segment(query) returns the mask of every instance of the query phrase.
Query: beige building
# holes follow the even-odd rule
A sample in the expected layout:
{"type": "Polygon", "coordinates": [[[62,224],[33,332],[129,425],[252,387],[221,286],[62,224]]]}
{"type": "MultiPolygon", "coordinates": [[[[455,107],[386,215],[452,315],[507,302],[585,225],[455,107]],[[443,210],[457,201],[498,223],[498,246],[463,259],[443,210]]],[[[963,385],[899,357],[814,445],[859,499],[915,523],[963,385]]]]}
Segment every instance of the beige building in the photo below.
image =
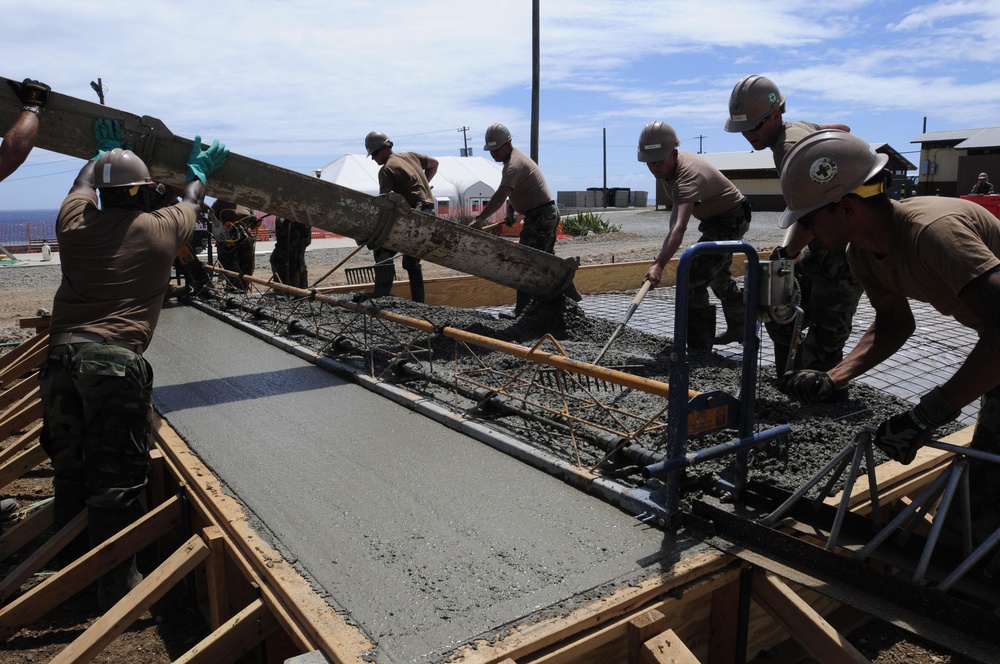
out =
{"type": "Polygon", "coordinates": [[[969,193],[981,172],[986,172],[994,184],[1000,179],[1000,127],[926,132],[910,142],[921,144],[918,195],[960,196],[969,193]]]}

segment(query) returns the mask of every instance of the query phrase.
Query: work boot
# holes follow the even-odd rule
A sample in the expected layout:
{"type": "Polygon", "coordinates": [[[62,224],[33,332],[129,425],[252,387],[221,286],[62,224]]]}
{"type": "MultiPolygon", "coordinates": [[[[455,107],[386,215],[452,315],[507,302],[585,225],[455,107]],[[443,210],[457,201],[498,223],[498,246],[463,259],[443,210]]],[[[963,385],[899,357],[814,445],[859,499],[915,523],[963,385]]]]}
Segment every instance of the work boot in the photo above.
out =
{"type": "Polygon", "coordinates": [[[0,518],[5,519],[12,515],[18,506],[18,500],[11,498],[5,498],[0,501],[0,518]]]}
{"type": "Polygon", "coordinates": [[[714,344],[723,345],[736,342],[743,343],[744,338],[745,313],[743,296],[738,290],[732,296],[723,301],[723,312],[727,328],[725,332],[714,339],[714,344]]]}
{"type": "MultiPolygon", "coordinates": [[[[130,525],[143,516],[145,510],[137,499],[130,505],[122,509],[96,508],[92,506],[88,508],[88,532],[91,548],[96,547],[130,525]]],[[[137,570],[134,554],[98,581],[98,602],[102,611],[108,610],[142,581],[143,577],[137,570]]]]}
{"type": "Polygon", "coordinates": [[[412,302],[425,303],[425,288],[421,270],[418,269],[409,271],[409,284],[412,302]]]}
{"type": "Polygon", "coordinates": [[[693,350],[712,350],[715,337],[716,309],[713,305],[706,308],[688,310],[688,347],[693,350]]]}
{"type": "Polygon", "coordinates": [[[522,291],[517,291],[516,302],[513,314],[515,318],[520,316],[531,301],[532,297],[529,293],[522,291]]]}
{"type": "Polygon", "coordinates": [[[107,574],[98,581],[97,595],[99,607],[102,611],[107,612],[133,589],[141,583],[144,577],[137,569],[136,559],[134,555],[130,559],[107,574]]]}

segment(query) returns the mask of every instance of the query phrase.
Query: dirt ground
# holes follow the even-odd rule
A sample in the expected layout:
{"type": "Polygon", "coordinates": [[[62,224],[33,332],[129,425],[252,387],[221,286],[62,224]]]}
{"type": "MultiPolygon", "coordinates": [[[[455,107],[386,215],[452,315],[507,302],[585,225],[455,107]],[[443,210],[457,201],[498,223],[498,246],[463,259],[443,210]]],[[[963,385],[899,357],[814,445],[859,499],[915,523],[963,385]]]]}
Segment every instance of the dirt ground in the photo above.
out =
{"type": "MultiPolygon", "coordinates": [[[[190,591],[182,584],[136,623],[95,660],[102,662],[170,662],[185,652],[206,634],[207,628],[193,606],[190,591]]],[[[65,603],[54,613],[30,628],[23,630],[0,648],[0,662],[47,662],[98,617],[95,591],[89,589],[65,603]]],[[[7,342],[29,338],[35,331],[19,329],[16,319],[34,315],[39,309],[51,309],[51,300],[60,278],[58,266],[39,267],[7,267],[0,269],[0,341],[7,342]]],[[[949,655],[921,645],[904,632],[876,621],[853,632],[849,639],[875,664],[891,664],[935,662],[944,664],[953,661],[949,655]]],[[[558,243],[557,254],[580,256],[583,264],[652,259],[663,239],[627,232],[604,236],[576,239],[558,243]]],[[[7,488],[6,493],[15,497],[26,507],[51,495],[51,469],[46,464],[7,488]]],[[[312,251],[307,254],[311,280],[324,274],[349,252],[350,248],[312,251]]],[[[455,273],[447,269],[424,263],[425,277],[447,276],[455,273]]],[[[750,241],[761,248],[778,244],[773,233],[750,241]]],[[[370,252],[362,251],[347,266],[370,264],[370,252]]],[[[6,574],[20,559],[0,561],[0,574],[6,574]]],[[[257,274],[269,272],[266,256],[258,256],[257,274]]],[[[766,652],[756,662],[793,661],[770,658],[766,652]]],[[[344,278],[341,274],[323,283],[334,284],[344,278]]],[[[5,447],[13,439],[0,442],[5,447]]]]}

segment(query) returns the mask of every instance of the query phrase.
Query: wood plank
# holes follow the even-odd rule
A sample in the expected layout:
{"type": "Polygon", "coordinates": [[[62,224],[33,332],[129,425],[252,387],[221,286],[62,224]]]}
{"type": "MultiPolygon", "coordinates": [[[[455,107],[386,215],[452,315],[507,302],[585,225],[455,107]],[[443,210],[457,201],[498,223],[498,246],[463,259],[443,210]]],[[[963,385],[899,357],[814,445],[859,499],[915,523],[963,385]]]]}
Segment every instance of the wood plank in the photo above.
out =
{"type": "Polygon", "coordinates": [[[787,633],[821,664],[871,664],[845,637],[837,632],[828,622],[780,579],[773,575],[760,572],[755,575],[753,585],[753,599],[778,622],[784,627],[787,633]]]}
{"type": "Polygon", "coordinates": [[[645,643],[641,652],[640,664],[700,664],[698,660],[673,630],[668,629],[645,643]]]}
{"type": "Polygon", "coordinates": [[[0,385],[5,385],[15,380],[20,376],[14,376],[10,370],[14,366],[18,364],[26,357],[32,356],[42,349],[47,352],[48,344],[48,333],[37,335],[22,343],[12,350],[0,357],[0,385]]]}
{"type": "MultiPolygon", "coordinates": [[[[26,580],[48,563],[51,559],[77,536],[85,531],[87,523],[86,512],[82,510],[79,515],[72,520],[13,570],[0,583],[0,604],[4,603],[12,596],[18,592],[26,580]]],[[[8,611],[15,603],[11,603],[0,610],[0,643],[7,638],[6,629],[10,626],[6,617],[8,611]]]]}
{"type": "Polygon", "coordinates": [[[209,628],[216,629],[229,618],[228,597],[225,571],[227,550],[225,536],[221,529],[215,526],[208,526],[202,530],[202,536],[212,554],[206,564],[206,578],[209,611],[208,609],[209,628]]]}
{"type": "Polygon", "coordinates": [[[54,508],[51,499],[45,506],[38,509],[12,527],[5,529],[0,538],[0,563],[11,554],[18,550],[47,530],[52,525],[54,508]]]}
{"type": "Polygon", "coordinates": [[[47,315],[38,315],[31,317],[23,317],[18,319],[18,324],[21,329],[34,328],[38,333],[42,333],[50,327],[51,319],[51,314],[47,315]]]}
{"type": "Polygon", "coordinates": [[[30,443],[39,438],[42,428],[42,423],[39,422],[14,442],[0,452],[0,466],[13,458],[27,447],[30,443]]]}
{"type": "Polygon", "coordinates": [[[198,535],[193,535],[182,547],[159,566],[110,610],[93,623],[88,629],[52,660],[51,664],[79,664],[90,662],[116,638],[157,601],[161,598],[209,555],[209,549],[198,535]]]}
{"type": "MultiPolygon", "coordinates": [[[[725,562],[730,566],[712,569],[714,561],[701,557],[702,566],[694,566],[686,577],[686,583],[671,584],[667,582],[661,583],[652,597],[645,595],[642,605],[631,604],[627,614],[622,616],[611,608],[610,612],[603,610],[606,598],[554,622],[559,625],[569,622],[559,634],[564,645],[559,645],[533,660],[533,664],[577,664],[581,662],[602,661],[601,652],[627,653],[628,625],[638,611],[658,610],[665,618],[668,626],[680,633],[701,631],[700,625],[708,619],[707,605],[702,616],[691,607],[710,596],[714,590],[739,577],[739,564],[730,559],[725,562]],[[588,619],[587,611],[592,611],[596,623],[588,619]],[[582,634],[579,627],[584,625],[589,630],[582,634]]],[[[453,661],[465,664],[472,662],[490,663],[496,661],[495,648],[507,645],[519,646],[514,652],[508,655],[519,659],[533,654],[553,644],[551,636],[536,631],[534,625],[515,630],[501,642],[494,644],[475,643],[475,652],[464,651],[453,655],[453,661]],[[532,641],[529,636],[536,634],[540,637],[532,641]]],[[[547,626],[549,621],[543,621],[536,626],[547,626]]],[[[706,550],[705,554],[720,552],[706,550]]],[[[621,593],[626,594],[628,589],[622,589],[621,593]]]]}
{"type": "MultiPolygon", "coordinates": [[[[54,575],[0,609],[0,643],[25,626],[31,624],[149,544],[164,533],[180,525],[182,516],[182,502],[179,497],[174,497],[147,514],[141,519],[75,561],[54,575]]],[[[73,522],[61,530],[60,534],[78,522],[86,526],[86,509],[73,522]]],[[[67,544],[73,537],[63,538],[67,544]]]]}
{"type": "Polygon", "coordinates": [[[0,411],[4,410],[12,404],[20,400],[34,388],[38,384],[36,376],[31,376],[22,380],[18,380],[5,390],[0,391],[0,411]]]}
{"type": "Polygon", "coordinates": [[[639,664],[641,652],[645,643],[655,636],[668,629],[666,618],[662,613],[656,610],[652,610],[639,615],[628,622],[627,630],[628,652],[628,664],[639,664]]]}
{"type": "Polygon", "coordinates": [[[29,425],[43,416],[43,410],[39,395],[39,390],[37,387],[8,409],[0,418],[0,440],[5,440],[19,431],[25,430],[29,425]]]}
{"type": "Polygon", "coordinates": [[[277,621],[261,599],[257,599],[223,624],[182,656],[174,660],[173,664],[223,664],[236,661],[259,645],[269,635],[279,628],[277,621]]]}
{"type": "Polygon", "coordinates": [[[9,384],[16,380],[35,378],[29,375],[38,369],[46,359],[48,350],[46,334],[43,343],[33,341],[23,356],[10,363],[0,375],[0,384],[9,384]]]}
{"type": "Polygon", "coordinates": [[[736,661],[736,655],[742,645],[737,643],[740,594],[741,581],[737,580],[715,590],[712,595],[710,625],[710,643],[708,664],[725,664],[736,661]]]}
{"type": "Polygon", "coordinates": [[[48,460],[48,456],[40,445],[33,445],[2,465],[0,465],[0,488],[4,487],[11,482],[21,477],[27,472],[48,460]]]}

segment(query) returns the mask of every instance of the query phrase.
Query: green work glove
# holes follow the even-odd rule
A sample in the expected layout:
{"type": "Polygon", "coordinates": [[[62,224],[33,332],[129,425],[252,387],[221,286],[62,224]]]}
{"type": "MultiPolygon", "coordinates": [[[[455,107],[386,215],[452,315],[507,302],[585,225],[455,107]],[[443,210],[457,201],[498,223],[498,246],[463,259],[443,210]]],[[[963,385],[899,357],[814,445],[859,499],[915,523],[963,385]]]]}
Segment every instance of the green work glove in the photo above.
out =
{"type": "Polygon", "coordinates": [[[186,182],[199,179],[203,184],[207,184],[207,177],[223,165],[230,151],[216,139],[207,150],[202,150],[200,136],[195,136],[187,164],[186,182]]]}
{"type": "Polygon", "coordinates": [[[107,118],[98,118],[94,123],[94,133],[97,144],[97,151],[91,160],[95,160],[105,152],[120,148],[125,148],[124,142],[122,138],[121,125],[119,121],[107,118]]]}
{"type": "Polygon", "coordinates": [[[14,91],[21,103],[26,106],[37,107],[39,108],[44,107],[47,101],[47,96],[51,88],[47,85],[36,80],[26,78],[20,83],[9,80],[7,82],[14,91]]]}

